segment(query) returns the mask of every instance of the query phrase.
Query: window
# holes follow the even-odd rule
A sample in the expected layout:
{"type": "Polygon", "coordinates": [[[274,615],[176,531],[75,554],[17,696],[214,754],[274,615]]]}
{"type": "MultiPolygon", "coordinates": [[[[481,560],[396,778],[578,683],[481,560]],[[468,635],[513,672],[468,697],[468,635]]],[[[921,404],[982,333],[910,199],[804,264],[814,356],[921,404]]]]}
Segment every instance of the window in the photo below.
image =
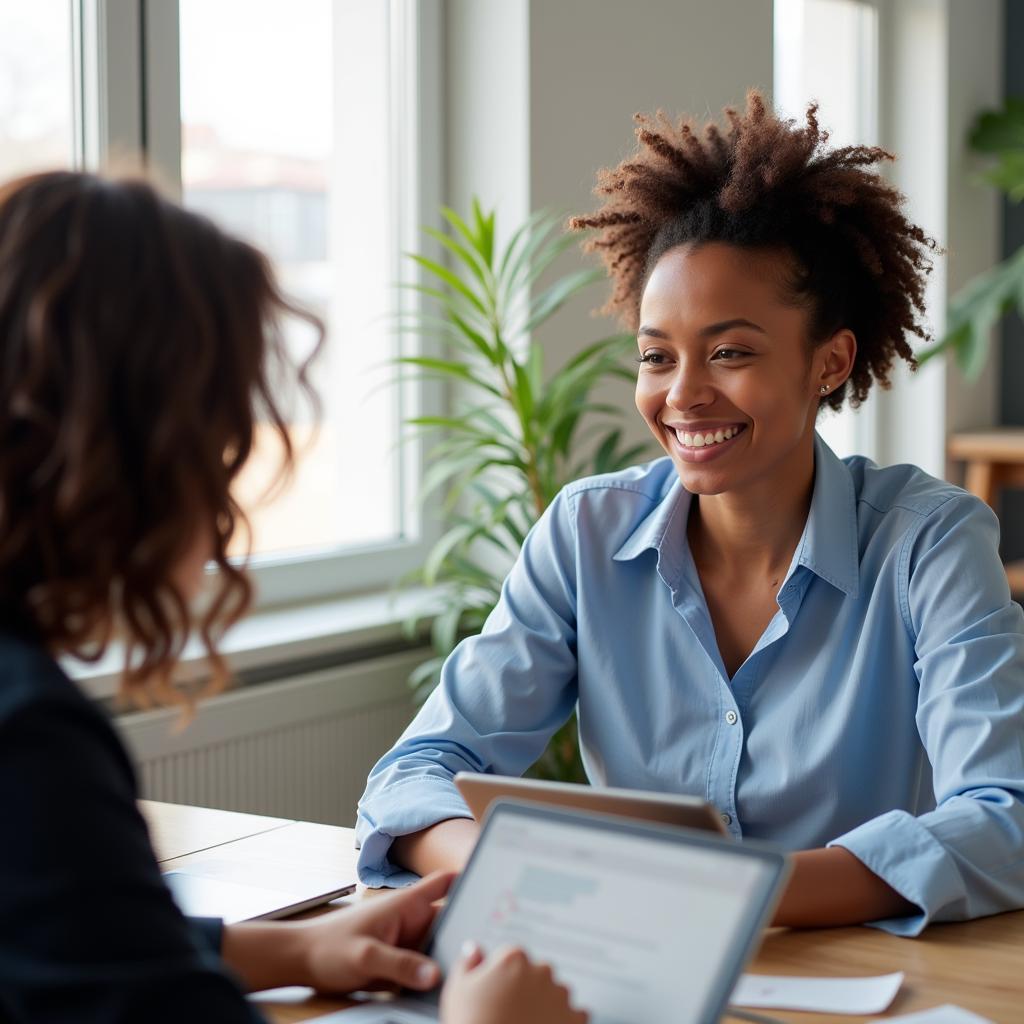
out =
{"type": "MultiPolygon", "coordinates": [[[[412,310],[414,298],[396,285],[416,278],[400,253],[422,248],[421,225],[435,221],[440,202],[440,14],[438,0],[302,0],[10,0],[0,0],[0,179],[45,167],[132,165],[141,156],[185,203],[267,251],[286,292],[326,320],[330,339],[313,375],[325,412],[319,431],[300,414],[291,428],[301,456],[292,485],[268,502],[263,499],[278,453],[262,443],[238,488],[252,522],[259,601],[264,605],[386,587],[422,561],[436,527],[424,523],[416,496],[423,455],[417,446],[399,444],[401,420],[420,411],[437,411],[437,395],[423,384],[395,386],[396,314],[412,310]]],[[[288,338],[297,356],[309,349],[310,331],[296,322],[288,338]]]]}
{"type": "MultiPolygon", "coordinates": [[[[774,89],[776,106],[782,115],[802,120],[809,100],[820,102],[819,120],[830,132],[833,145],[877,144],[879,139],[878,92],[878,10],[870,0],[775,0],[774,89]]],[[[819,433],[840,457],[860,453],[876,458],[874,394],[856,411],[847,407],[838,413],[823,411],[818,424],[819,433]]]]}
{"type": "Polygon", "coordinates": [[[76,105],[73,10],[69,0],[0,0],[0,181],[23,173],[60,166],[71,166],[77,163],[75,111],[76,105]]]}
{"type": "MultiPolygon", "coordinates": [[[[150,80],[150,133],[176,134],[178,162],[168,172],[179,176],[183,201],[267,251],[287,292],[315,310],[328,324],[328,343],[313,378],[324,401],[319,431],[301,419],[293,424],[293,437],[302,453],[292,485],[269,502],[262,499],[277,456],[272,445],[259,446],[238,491],[254,525],[255,563],[263,601],[272,602],[389,584],[420,561],[428,539],[413,497],[421,453],[399,443],[400,420],[424,398],[420,390],[394,388],[391,360],[398,352],[394,322],[402,292],[394,286],[407,273],[399,253],[419,246],[419,227],[436,210],[436,145],[419,143],[419,127],[438,133],[436,11],[431,3],[306,0],[299,6],[279,0],[180,0],[176,6],[149,1],[146,16],[167,19],[167,6],[178,7],[177,33],[146,32],[151,50],[164,35],[177,36],[178,74],[150,80]]],[[[289,340],[300,355],[310,339],[297,332],[289,340]]]]}
{"type": "MultiPolygon", "coordinates": [[[[277,457],[273,445],[259,445],[238,490],[254,525],[254,548],[264,581],[305,578],[301,593],[315,577],[327,589],[339,590],[352,575],[353,555],[374,549],[374,566],[388,584],[397,576],[379,556],[412,551],[420,531],[415,508],[408,500],[411,453],[398,443],[402,407],[391,361],[398,352],[394,326],[401,275],[400,251],[419,245],[414,233],[423,219],[415,189],[403,188],[398,169],[413,159],[409,122],[417,99],[408,76],[417,66],[408,44],[422,39],[418,5],[404,3],[259,0],[179,0],[180,178],[183,201],[268,252],[286,290],[327,322],[329,342],[313,379],[325,403],[319,431],[301,420],[293,424],[293,437],[303,452],[292,486],[269,502],[261,500],[277,457]]],[[[298,332],[290,340],[299,356],[310,340],[298,332]]]]}
{"type": "MultiPolygon", "coordinates": [[[[253,519],[254,551],[262,556],[391,542],[402,536],[397,402],[394,388],[381,387],[382,369],[397,352],[389,322],[399,268],[395,260],[389,62],[389,11],[386,3],[336,5],[330,0],[307,0],[297,5],[268,0],[180,0],[181,178],[183,202],[268,252],[286,291],[326,320],[330,342],[317,367],[316,382],[324,401],[324,420],[314,436],[307,422],[293,423],[293,436],[303,453],[292,486],[272,502],[260,501],[277,459],[277,447],[260,441],[240,483],[240,497],[253,519]]],[[[290,339],[299,358],[310,339],[299,336],[290,339]]]]}

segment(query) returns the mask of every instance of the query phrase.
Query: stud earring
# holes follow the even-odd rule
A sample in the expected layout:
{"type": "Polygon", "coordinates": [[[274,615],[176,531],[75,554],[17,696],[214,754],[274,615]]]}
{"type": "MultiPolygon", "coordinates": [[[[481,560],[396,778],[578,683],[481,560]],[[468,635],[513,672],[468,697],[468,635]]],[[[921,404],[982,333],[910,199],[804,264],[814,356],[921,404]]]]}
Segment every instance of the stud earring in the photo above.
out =
{"type": "Polygon", "coordinates": [[[829,389],[827,385],[822,385],[820,388],[820,393],[824,395],[825,394],[827,393],[829,389]]]}

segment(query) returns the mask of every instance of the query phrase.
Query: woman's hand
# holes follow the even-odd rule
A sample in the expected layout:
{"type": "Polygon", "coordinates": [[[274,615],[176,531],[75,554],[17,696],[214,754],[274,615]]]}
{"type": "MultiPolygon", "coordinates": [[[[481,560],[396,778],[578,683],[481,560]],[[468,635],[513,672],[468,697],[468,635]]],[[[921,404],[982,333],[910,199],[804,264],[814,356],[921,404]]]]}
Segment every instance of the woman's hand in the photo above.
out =
{"type": "Polygon", "coordinates": [[[568,989],[554,981],[550,967],[532,963],[521,949],[505,946],[485,958],[477,946],[472,946],[450,973],[441,994],[440,1017],[442,1024],[521,1024],[527,1020],[532,1024],[586,1024],[589,1018],[585,1012],[571,1009],[568,989]]]}
{"type": "Polygon", "coordinates": [[[397,892],[366,900],[355,906],[301,922],[271,922],[236,925],[225,929],[222,957],[251,991],[288,985],[308,985],[323,993],[336,993],[392,987],[428,990],[440,983],[440,970],[430,959],[415,950],[422,942],[436,914],[435,902],[446,895],[454,875],[436,874],[397,892]]]}

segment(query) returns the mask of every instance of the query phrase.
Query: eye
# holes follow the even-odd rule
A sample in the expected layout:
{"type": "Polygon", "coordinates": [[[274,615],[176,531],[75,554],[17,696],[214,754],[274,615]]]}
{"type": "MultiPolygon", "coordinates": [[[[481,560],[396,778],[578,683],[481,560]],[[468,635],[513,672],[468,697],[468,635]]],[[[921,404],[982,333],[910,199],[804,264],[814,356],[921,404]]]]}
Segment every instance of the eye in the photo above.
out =
{"type": "Polygon", "coordinates": [[[713,358],[722,361],[731,361],[743,358],[748,357],[752,354],[746,351],[728,348],[723,348],[714,353],[713,358]]]}
{"type": "Polygon", "coordinates": [[[643,365],[660,366],[665,364],[667,358],[663,353],[656,351],[647,351],[637,358],[636,363],[643,365]]]}

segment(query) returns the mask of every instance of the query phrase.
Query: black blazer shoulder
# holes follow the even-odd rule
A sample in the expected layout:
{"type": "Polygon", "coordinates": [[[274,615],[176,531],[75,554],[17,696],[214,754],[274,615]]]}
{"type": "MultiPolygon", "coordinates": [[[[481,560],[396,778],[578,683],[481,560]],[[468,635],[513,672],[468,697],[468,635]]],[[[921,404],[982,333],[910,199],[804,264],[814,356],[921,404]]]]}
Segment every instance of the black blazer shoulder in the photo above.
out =
{"type": "Polygon", "coordinates": [[[179,913],[162,881],[143,818],[138,810],[136,780],[129,756],[107,716],[83,694],[46,650],[26,639],[0,631],[0,810],[4,824],[0,859],[0,1019],[39,1022],[199,1021],[254,1022],[260,1019],[197,930],[179,913]]]}

